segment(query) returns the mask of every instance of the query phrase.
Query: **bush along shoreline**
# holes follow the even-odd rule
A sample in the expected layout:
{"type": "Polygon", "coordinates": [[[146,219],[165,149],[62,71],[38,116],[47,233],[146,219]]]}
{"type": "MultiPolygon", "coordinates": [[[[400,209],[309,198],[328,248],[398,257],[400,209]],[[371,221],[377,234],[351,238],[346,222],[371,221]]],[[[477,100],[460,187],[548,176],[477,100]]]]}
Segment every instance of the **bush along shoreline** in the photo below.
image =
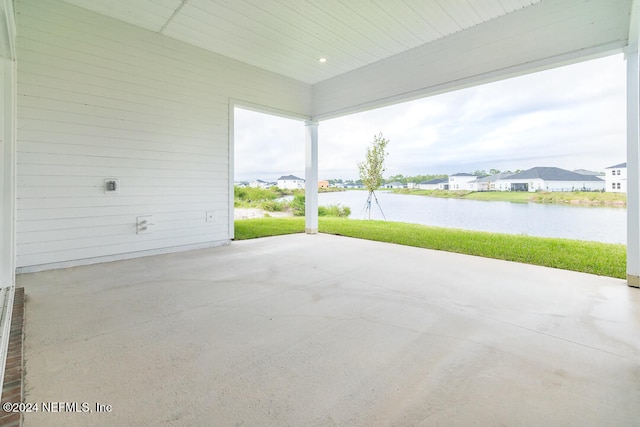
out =
{"type": "Polygon", "coordinates": [[[463,190],[431,190],[409,189],[396,189],[392,192],[399,194],[419,195],[423,196],[445,198],[456,198],[486,201],[504,201],[524,203],[568,204],[572,205],[602,207],[618,207],[622,208],[626,207],[627,199],[625,193],[596,192],[552,192],[540,191],[532,193],[528,192],[508,191],[490,191],[478,192],[463,190]]]}
{"type": "MultiPolygon", "coordinates": [[[[305,197],[304,190],[285,190],[274,187],[268,189],[245,187],[234,187],[234,207],[242,209],[259,209],[265,211],[265,215],[276,212],[287,212],[294,216],[305,216],[305,197]],[[282,200],[286,196],[294,195],[292,201],[282,200]]],[[[348,207],[339,205],[318,206],[318,216],[347,217],[351,214],[351,209],[348,207]]]]}

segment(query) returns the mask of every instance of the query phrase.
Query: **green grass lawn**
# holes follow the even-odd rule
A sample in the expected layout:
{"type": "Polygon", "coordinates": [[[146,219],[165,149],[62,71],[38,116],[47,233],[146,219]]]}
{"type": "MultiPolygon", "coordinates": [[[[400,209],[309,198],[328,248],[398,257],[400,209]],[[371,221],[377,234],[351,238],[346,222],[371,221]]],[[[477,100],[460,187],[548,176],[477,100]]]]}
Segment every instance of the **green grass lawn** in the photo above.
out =
{"type": "MultiPolygon", "coordinates": [[[[325,217],[319,219],[319,232],[324,233],[445,251],[544,266],[624,279],[626,275],[626,245],[551,238],[545,238],[441,228],[414,224],[380,221],[357,220],[325,217]]],[[[285,234],[302,233],[305,227],[304,218],[265,218],[241,220],[235,221],[235,239],[240,240],[285,234]]]]}

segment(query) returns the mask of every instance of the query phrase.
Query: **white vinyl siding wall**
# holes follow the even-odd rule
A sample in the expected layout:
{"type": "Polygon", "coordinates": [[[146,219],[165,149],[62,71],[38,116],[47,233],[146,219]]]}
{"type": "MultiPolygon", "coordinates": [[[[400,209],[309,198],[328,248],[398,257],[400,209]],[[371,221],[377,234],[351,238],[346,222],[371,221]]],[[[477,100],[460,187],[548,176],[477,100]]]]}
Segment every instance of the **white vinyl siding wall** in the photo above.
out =
{"type": "Polygon", "coordinates": [[[17,266],[21,267],[113,256],[171,248],[207,246],[229,242],[230,175],[229,122],[230,98],[301,115],[310,113],[310,86],[260,70],[140,28],[55,0],[19,0],[16,5],[18,29],[17,266]],[[151,234],[136,234],[136,216],[153,215],[156,226],[151,234]],[[104,178],[118,178],[120,190],[115,194],[104,194],[104,178]],[[214,221],[206,222],[206,212],[215,212],[214,221]]]}

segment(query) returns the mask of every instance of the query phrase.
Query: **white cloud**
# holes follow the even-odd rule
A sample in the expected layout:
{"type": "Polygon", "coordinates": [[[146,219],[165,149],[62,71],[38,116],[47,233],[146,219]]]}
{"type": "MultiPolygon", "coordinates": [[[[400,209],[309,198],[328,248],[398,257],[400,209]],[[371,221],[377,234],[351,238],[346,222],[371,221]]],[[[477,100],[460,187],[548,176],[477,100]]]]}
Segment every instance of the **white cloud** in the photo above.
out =
{"type": "MultiPolygon", "coordinates": [[[[319,158],[320,178],[357,178],[357,162],[363,158],[366,147],[379,131],[390,140],[387,174],[411,175],[433,173],[451,173],[481,169],[524,169],[536,166],[554,166],[570,169],[582,168],[595,170],[626,161],[625,63],[621,55],[609,57],[493,83],[322,122],[319,127],[319,158]]],[[[235,166],[237,179],[255,178],[273,179],[282,174],[304,174],[304,127],[301,122],[237,110],[236,115],[235,146],[236,152],[235,166]]]]}

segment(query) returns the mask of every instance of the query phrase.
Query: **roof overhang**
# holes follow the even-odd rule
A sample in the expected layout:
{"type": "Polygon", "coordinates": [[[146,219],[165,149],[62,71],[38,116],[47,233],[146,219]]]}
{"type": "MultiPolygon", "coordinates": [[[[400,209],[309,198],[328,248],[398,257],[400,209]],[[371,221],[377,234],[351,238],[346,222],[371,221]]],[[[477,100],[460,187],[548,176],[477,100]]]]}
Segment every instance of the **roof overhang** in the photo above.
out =
{"type": "Polygon", "coordinates": [[[273,0],[237,0],[230,2],[219,0],[64,0],[71,3],[296,80],[309,85],[313,94],[312,113],[314,120],[321,120],[581,61],[622,51],[637,41],[637,23],[633,24],[632,10],[637,16],[638,0],[466,0],[455,2],[432,0],[396,2],[381,0],[339,2],[328,0],[295,0],[284,2],[273,0]]]}

